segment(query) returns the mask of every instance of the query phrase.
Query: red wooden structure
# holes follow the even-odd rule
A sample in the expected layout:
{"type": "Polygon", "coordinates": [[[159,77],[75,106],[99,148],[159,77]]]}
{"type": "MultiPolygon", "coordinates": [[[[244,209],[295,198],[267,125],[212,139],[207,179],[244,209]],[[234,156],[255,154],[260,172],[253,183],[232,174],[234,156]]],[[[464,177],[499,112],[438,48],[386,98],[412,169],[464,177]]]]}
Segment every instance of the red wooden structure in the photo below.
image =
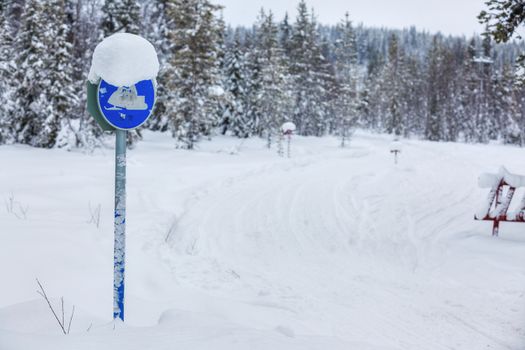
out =
{"type": "Polygon", "coordinates": [[[525,177],[517,175],[511,174],[502,166],[497,174],[484,174],[479,177],[479,186],[485,188],[489,187],[490,189],[485,206],[473,217],[477,220],[493,221],[493,225],[492,236],[498,236],[499,230],[499,222],[525,222],[525,195],[515,211],[511,212],[508,211],[517,187],[525,187],[525,177]]]}

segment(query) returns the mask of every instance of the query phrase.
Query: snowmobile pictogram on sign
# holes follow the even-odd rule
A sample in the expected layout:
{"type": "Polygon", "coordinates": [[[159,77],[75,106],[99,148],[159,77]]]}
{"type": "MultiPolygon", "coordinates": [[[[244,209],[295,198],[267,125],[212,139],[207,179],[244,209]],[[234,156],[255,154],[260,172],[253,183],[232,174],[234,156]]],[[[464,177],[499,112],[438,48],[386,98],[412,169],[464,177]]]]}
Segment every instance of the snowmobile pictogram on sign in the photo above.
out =
{"type": "Polygon", "coordinates": [[[98,88],[98,94],[97,94],[100,111],[105,120],[112,126],[118,129],[124,130],[128,130],[136,128],[141,125],[148,119],[152,112],[155,101],[155,86],[152,80],[143,80],[131,86],[114,86],[101,79],[98,88]]]}
{"type": "Polygon", "coordinates": [[[131,87],[119,87],[110,97],[108,101],[109,104],[113,105],[113,107],[106,108],[106,110],[120,110],[124,109],[131,110],[146,110],[148,107],[145,101],[145,96],[139,96],[136,88],[134,85],[131,87]]]}

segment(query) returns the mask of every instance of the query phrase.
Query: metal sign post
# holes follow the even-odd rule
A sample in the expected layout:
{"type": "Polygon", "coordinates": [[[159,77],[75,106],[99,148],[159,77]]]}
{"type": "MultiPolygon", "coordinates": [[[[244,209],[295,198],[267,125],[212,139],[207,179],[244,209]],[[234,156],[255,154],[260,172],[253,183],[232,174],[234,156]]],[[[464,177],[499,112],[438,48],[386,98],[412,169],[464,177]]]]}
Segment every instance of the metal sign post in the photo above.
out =
{"type": "Polygon", "coordinates": [[[291,137],[296,128],[295,124],[291,122],[286,122],[281,126],[281,130],[283,134],[287,137],[287,155],[289,159],[291,156],[291,137]]]}
{"type": "Polygon", "coordinates": [[[113,318],[124,320],[124,309],[125,253],[125,249],[126,201],[126,148],[127,130],[116,130],[116,136],[115,161],[115,199],[114,222],[114,272],[113,295],[113,318]]]}
{"type": "Polygon", "coordinates": [[[88,109],[103,129],[115,131],[116,136],[115,159],[115,198],[114,221],[114,264],[113,299],[113,318],[124,321],[125,275],[125,246],[126,238],[125,234],[126,220],[126,156],[127,130],[132,130],[143,124],[151,115],[155,102],[155,84],[153,80],[143,80],[131,86],[114,86],[101,79],[98,85],[88,83],[88,109]]]}
{"type": "Polygon", "coordinates": [[[291,131],[287,131],[286,133],[287,137],[287,157],[290,158],[291,156],[291,137],[292,133],[291,131]]]}
{"type": "Polygon", "coordinates": [[[115,128],[116,136],[115,161],[115,200],[114,223],[114,266],[113,303],[113,318],[124,320],[125,260],[125,250],[126,200],[126,152],[127,130],[132,130],[143,124],[150,117],[155,101],[155,86],[152,80],[141,81],[129,87],[116,87],[101,79],[98,88],[98,105],[104,119],[115,128]]]}
{"type": "Polygon", "coordinates": [[[401,152],[402,148],[402,144],[400,142],[396,137],[392,143],[391,142],[390,149],[390,154],[391,152],[394,156],[394,162],[396,166],[398,163],[398,157],[401,152]]]}
{"type": "Polygon", "coordinates": [[[401,151],[396,149],[397,150],[391,150],[390,152],[394,154],[394,159],[396,165],[398,162],[398,153],[402,152],[401,151]]]}

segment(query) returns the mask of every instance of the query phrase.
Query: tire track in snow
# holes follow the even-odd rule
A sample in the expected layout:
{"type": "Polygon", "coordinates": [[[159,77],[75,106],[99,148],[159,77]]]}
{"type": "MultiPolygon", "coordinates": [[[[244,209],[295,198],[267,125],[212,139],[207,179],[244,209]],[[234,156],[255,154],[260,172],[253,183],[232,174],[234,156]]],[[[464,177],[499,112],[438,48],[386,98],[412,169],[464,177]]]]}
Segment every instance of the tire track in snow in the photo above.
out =
{"type": "MultiPolygon", "coordinates": [[[[241,288],[243,297],[250,295],[265,301],[254,302],[324,318],[332,322],[332,332],[359,336],[366,333],[395,342],[396,337],[402,338],[403,349],[417,349],[416,344],[436,344],[431,348],[448,348],[443,340],[434,338],[423,330],[431,324],[421,310],[425,308],[440,310],[441,297],[430,297],[408,283],[411,277],[403,276],[398,283],[388,280],[389,270],[424,274],[431,260],[444,254],[439,240],[449,237],[468,209],[461,204],[473,195],[471,188],[464,191],[455,191],[447,186],[454,181],[438,177],[439,164],[432,164],[432,150],[413,148],[410,161],[419,162],[410,168],[400,166],[396,168],[384,164],[388,157],[375,149],[363,157],[313,156],[287,164],[280,163],[235,179],[226,186],[216,188],[192,206],[181,220],[177,237],[172,243],[177,249],[180,269],[184,269],[184,247],[194,247],[189,250],[202,262],[193,264],[190,270],[196,274],[192,283],[205,289],[212,285],[229,293],[241,288]],[[360,314],[366,311],[373,322],[362,322],[353,313],[360,314]],[[335,287],[345,301],[331,301],[330,296],[336,292],[335,287]],[[233,270],[239,277],[235,279],[223,277],[233,270]],[[371,279],[358,279],[359,275],[371,274],[371,279]],[[372,328],[374,323],[380,324],[382,329],[372,328]],[[376,289],[369,289],[376,283],[376,289]]],[[[452,331],[459,323],[449,319],[440,324],[443,330],[452,331]]]]}

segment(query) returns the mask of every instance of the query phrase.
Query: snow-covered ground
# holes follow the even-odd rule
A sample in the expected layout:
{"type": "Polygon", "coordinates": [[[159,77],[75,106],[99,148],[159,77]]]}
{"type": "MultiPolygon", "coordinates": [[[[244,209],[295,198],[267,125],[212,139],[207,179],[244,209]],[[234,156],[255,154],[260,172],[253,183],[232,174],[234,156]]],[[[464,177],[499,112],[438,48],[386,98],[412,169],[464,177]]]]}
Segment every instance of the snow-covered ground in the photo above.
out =
{"type": "Polygon", "coordinates": [[[483,172],[494,172],[503,164],[513,173],[525,174],[524,150],[512,147],[405,141],[397,167],[389,150],[391,138],[360,132],[344,150],[334,138],[294,138],[290,160],[264,148],[265,141],[224,138],[201,142],[197,151],[174,150],[171,137],[149,132],[128,157],[126,324],[112,323],[113,223],[113,150],[99,150],[93,155],[57,150],[41,150],[18,145],[0,147],[0,333],[0,350],[63,349],[243,349],[415,349],[524,349],[525,345],[525,224],[501,224],[499,238],[491,238],[491,223],[472,220],[477,208],[485,200],[487,189],[477,189],[477,176],[483,172]],[[73,303],[76,307],[70,335],[64,337],[42,298],[37,293],[37,277],[56,302],[64,295],[67,313],[73,303]],[[100,204],[100,226],[89,220],[100,204]]]}

